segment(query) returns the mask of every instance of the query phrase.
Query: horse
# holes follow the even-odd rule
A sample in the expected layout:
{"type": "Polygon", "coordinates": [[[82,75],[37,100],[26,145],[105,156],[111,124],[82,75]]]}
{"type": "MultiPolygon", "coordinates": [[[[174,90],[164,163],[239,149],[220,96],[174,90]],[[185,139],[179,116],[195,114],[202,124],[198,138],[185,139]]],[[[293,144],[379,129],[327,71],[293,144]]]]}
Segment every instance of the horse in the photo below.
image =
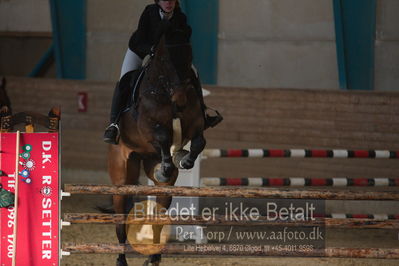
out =
{"type": "MultiPolygon", "coordinates": [[[[154,54],[145,70],[143,80],[139,86],[135,106],[121,115],[120,126],[120,136],[118,145],[109,145],[108,156],[108,170],[113,185],[137,185],[142,164],[147,177],[153,181],[156,186],[173,186],[178,176],[178,169],[191,169],[194,165],[196,159],[205,147],[206,143],[203,133],[204,129],[204,118],[199,99],[194,87],[198,82],[196,75],[192,68],[192,47],[177,31],[164,34],[157,46],[154,54]],[[190,151],[181,149],[191,140],[190,151]],[[181,136],[180,140],[173,141],[175,136],[181,136]],[[174,129],[173,124],[181,125],[174,129]]],[[[118,214],[128,213],[128,196],[114,195],[113,200],[114,211],[118,214]]],[[[120,244],[125,244],[127,237],[125,225],[116,225],[116,232],[120,244]]],[[[156,197],[156,203],[167,209],[170,205],[172,200],[171,196],[156,197]]],[[[162,226],[153,225],[154,243],[160,243],[160,237],[162,226]]],[[[152,254],[146,262],[155,265],[159,265],[162,254],[152,254]]],[[[119,254],[117,260],[117,266],[127,265],[125,254],[119,254]]]]}

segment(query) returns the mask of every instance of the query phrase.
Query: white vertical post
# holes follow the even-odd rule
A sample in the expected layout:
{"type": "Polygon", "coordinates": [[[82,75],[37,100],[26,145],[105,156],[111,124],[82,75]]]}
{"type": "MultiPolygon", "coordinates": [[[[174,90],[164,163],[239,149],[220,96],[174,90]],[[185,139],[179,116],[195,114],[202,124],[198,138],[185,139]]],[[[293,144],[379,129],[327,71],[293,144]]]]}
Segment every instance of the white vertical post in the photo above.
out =
{"type": "Polygon", "coordinates": [[[20,131],[16,131],[16,151],[15,172],[14,176],[15,180],[15,187],[14,214],[14,218],[13,239],[13,251],[12,262],[12,266],[15,266],[16,264],[17,242],[17,233],[18,213],[18,187],[19,181],[18,183],[19,177],[18,179],[19,159],[19,154],[20,148],[19,150],[20,142],[20,131]]]}

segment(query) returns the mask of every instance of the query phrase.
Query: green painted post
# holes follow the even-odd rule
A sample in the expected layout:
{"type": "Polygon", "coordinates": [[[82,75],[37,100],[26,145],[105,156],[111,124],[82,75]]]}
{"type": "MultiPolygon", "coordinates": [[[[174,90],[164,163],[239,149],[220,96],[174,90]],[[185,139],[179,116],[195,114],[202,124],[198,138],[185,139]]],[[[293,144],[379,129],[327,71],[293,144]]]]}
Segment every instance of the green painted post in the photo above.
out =
{"type": "Polygon", "coordinates": [[[374,52],[376,24],[376,0],[334,0],[335,26],[336,34],[337,54],[339,73],[340,87],[344,89],[359,90],[373,90],[374,86],[374,52]]]}
{"type": "Polygon", "coordinates": [[[76,79],[84,79],[86,71],[86,0],[50,0],[51,14],[53,34],[54,52],[55,54],[57,78],[76,79]]]}
{"type": "Polygon", "coordinates": [[[218,0],[195,1],[189,0],[182,0],[181,3],[183,11],[185,12],[188,18],[188,22],[194,31],[191,39],[194,56],[194,64],[198,70],[202,83],[209,84],[216,84],[217,80],[217,54],[218,48],[219,4],[218,0]]]}

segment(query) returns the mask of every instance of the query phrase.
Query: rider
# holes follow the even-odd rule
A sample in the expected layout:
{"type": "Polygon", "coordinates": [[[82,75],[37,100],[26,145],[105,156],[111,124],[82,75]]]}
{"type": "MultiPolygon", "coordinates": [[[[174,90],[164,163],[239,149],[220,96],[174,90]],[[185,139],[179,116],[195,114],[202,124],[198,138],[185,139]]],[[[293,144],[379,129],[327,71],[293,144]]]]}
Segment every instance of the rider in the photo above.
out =
{"type": "MultiPolygon", "coordinates": [[[[122,66],[120,80],[121,81],[125,74],[141,67],[143,58],[152,52],[152,47],[158,43],[164,31],[169,27],[174,27],[186,33],[189,39],[191,35],[191,28],[187,23],[186,15],[181,11],[178,0],[155,0],[155,3],[147,6],[146,7],[140,18],[137,30],[132,35],[129,41],[129,45],[122,66]]],[[[118,125],[120,114],[125,103],[122,90],[118,82],[115,88],[112,102],[110,118],[110,124],[106,129],[104,136],[104,141],[113,144],[117,144],[117,138],[119,133],[119,129],[118,125]]],[[[205,128],[213,127],[222,121],[222,117],[218,112],[216,116],[209,116],[206,112],[207,108],[204,103],[201,86],[198,78],[195,88],[197,91],[204,114],[205,124],[205,128]]]]}

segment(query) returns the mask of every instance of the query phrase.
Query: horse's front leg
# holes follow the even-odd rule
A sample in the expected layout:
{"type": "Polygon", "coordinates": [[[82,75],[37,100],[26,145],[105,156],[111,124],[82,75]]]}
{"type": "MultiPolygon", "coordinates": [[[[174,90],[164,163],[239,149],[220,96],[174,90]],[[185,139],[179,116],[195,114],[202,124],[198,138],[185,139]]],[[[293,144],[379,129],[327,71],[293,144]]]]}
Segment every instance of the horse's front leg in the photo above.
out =
{"type": "MultiPolygon", "coordinates": [[[[156,186],[173,186],[176,180],[178,172],[176,167],[172,175],[172,177],[168,183],[159,182],[158,180],[154,178],[156,171],[156,166],[159,165],[159,158],[153,158],[151,159],[144,160],[143,166],[147,176],[151,178],[154,182],[156,186]]],[[[164,209],[168,209],[172,201],[172,196],[157,196],[156,199],[157,207],[153,212],[158,215],[160,214],[164,214],[164,209]]],[[[161,244],[161,233],[164,225],[152,225],[153,233],[153,244],[161,244]]],[[[153,265],[151,266],[159,265],[161,261],[161,254],[154,254],[149,256],[148,260],[143,265],[153,265]]]]}
{"type": "Polygon", "coordinates": [[[184,169],[192,169],[198,156],[203,150],[205,148],[206,142],[202,132],[198,134],[191,140],[190,151],[190,152],[183,156],[181,160],[178,163],[179,168],[184,169]]]}
{"type": "Polygon", "coordinates": [[[160,168],[156,169],[154,175],[155,179],[162,183],[169,183],[172,178],[176,173],[177,169],[173,163],[172,156],[170,150],[171,145],[172,141],[172,137],[168,129],[162,126],[158,125],[155,134],[156,145],[160,149],[161,157],[161,163],[160,168]]]}
{"type": "MultiPolygon", "coordinates": [[[[158,215],[165,214],[163,210],[168,209],[172,201],[172,197],[170,196],[157,196],[156,199],[156,207],[154,211],[154,215],[158,215]]],[[[153,235],[153,244],[161,244],[162,231],[164,225],[152,225],[153,235]]],[[[159,266],[162,258],[162,253],[157,253],[159,254],[154,254],[150,255],[143,265],[146,266],[159,266]]],[[[172,184],[169,185],[173,185],[173,182],[172,184]]],[[[154,184],[157,185],[159,184],[154,184]]]]}

